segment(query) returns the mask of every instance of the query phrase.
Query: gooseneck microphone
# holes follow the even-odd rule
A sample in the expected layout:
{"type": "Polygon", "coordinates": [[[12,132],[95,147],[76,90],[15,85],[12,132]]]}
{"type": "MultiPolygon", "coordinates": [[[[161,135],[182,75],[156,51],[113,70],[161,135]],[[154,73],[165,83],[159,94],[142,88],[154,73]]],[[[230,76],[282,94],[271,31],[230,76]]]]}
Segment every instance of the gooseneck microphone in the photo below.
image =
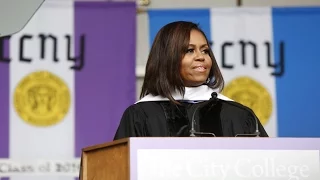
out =
{"type": "MultiPolygon", "coordinates": [[[[198,135],[209,135],[215,137],[217,136],[213,133],[205,132],[197,132],[195,129],[196,120],[195,119],[195,115],[200,107],[202,107],[214,101],[217,101],[217,97],[214,97],[214,94],[211,94],[212,98],[210,98],[207,102],[202,105],[198,105],[193,113],[191,121],[191,124],[190,137],[196,137],[198,135]]],[[[215,104],[214,102],[209,109],[215,104]]]]}
{"type": "MultiPolygon", "coordinates": [[[[226,102],[229,104],[245,110],[249,111],[253,117],[254,117],[256,126],[255,129],[256,129],[254,133],[252,134],[237,134],[236,137],[240,137],[251,136],[260,137],[259,125],[259,121],[255,114],[252,110],[252,109],[249,108],[245,106],[235,102],[231,101],[223,101],[226,102]]],[[[215,92],[214,91],[211,95],[212,98],[217,98],[217,93],[215,92]]]]}
{"type": "Polygon", "coordinates": [[[195,136],[196,131],[195,128],[195,122],[196,124],[195,119],[195,115],[200,106],[200,104],[195,110],[192,116],[191,122],[191,126],[190,135],[191,137],[195,137],[196,135],[195,136]]]}

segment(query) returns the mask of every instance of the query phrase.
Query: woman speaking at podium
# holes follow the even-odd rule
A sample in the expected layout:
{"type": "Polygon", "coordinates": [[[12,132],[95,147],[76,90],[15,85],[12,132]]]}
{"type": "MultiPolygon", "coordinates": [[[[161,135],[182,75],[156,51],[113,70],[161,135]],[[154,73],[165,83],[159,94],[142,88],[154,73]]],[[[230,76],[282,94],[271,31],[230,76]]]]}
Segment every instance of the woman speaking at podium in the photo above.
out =
{"type": "Polygon", "coordinates": [[[259,120],[251,109],[236,102],[220,94],[224,85],[224,80],[204,32],[200,29],[198,25],[191,22],[177,21],[168,24],[161,28],[155,38],[151,48],[146,67],[146,71],[141,93],[141,99],[137,102],[127,108],[124,112],[113,140],[129,137],[171,137],[204,136],[229,137],[242,136],[267,137],[268,135],[259,120]]]}

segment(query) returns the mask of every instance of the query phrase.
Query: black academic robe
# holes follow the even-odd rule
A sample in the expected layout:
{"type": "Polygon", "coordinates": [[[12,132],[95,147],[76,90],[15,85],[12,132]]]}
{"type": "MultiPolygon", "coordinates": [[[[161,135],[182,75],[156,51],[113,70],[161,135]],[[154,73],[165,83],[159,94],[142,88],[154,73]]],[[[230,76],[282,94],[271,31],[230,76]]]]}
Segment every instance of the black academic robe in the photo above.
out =
{"type": "Polygon", "coordinates": [[[261,137],[268,137],[268,135],[258,119],[250,109],[236,102],[226,101],[217,98],[215,101],[208,101],[196,103],[181,102],[181,105],[177,105],[167,101],[154,101],[140,102],[129,107],[125,110],[113,140],[129,137],[185,137],[190,136],[190,132],[192,125],[197,132],[211,133],[218,137],[234,137],[240,134],[255,134],[257,125],[261,137]]]}

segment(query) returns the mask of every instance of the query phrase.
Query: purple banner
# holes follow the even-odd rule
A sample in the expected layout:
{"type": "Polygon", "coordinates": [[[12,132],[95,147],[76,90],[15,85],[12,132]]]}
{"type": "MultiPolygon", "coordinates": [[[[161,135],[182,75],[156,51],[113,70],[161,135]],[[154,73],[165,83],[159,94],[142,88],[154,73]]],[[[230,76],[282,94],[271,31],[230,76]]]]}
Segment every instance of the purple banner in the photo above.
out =
{"type": "MultiPolygon", "coordinates": [[[[9,156],[9,64],[4,62],[2,62],[5,58],[9,57],[9,41],[4,39],[7,39],[3,37],[2,41],[0,40],[1,45],[0,46],[0,51],[3,56],[2,58],[0,55],[0,158],[8,158],[9,156]]],[[[7,180],[7,178],[2,178],[0,177],[1,180],[7,180]]]]}
{"type": "MultiPolygon", "coordinates": [[[[10,79],[10,73],[18,72],[19,68],[12,63],[6,62],[6,58],[11,58],[17,61],[21,61],[21,57],[17,59],[15,52],[22,52],[20,45],[22,35],[27,34],[28,43],[35,43],[39,33],[44,34],[53,34],[52,37],[57,39],[57,46],[67,48],[67,59],[63,53],[59,54],[60,51],[52,50],[59,56],[59,62],[64,60],[75,60],[75,69],[71,70],[75,72],[74,86],[75,99],[71,99],[75,104],[75,119],[74,124],[75,128],[74,151],[75,157],[80,157],[82,148],[93,145],[112,141],[122,115],[125,109],[136,101],[135,55],[136,49],[136,6],[135,2],[74,2],[74,8],[62,4],[63,12],[67,8],[71,9],[65,14],[74,13],[74,19],[69,17],[71,19],[65,22],[70,23],[74,22],[74,34],[70,33],[66,27],[66,35],[62,34],[63,38],[70,38],[75,42],[74,49],[74,53],[69,54],[70,44],[68,40],[67,47],[59,42],[65,42],[56,34],[49,31],[53,28],[44,27],[48,24],[42,24],[40,19],[38,26],[33,24],[35,30],[34,32],[27,28],[25,34],[17,35],[16,39],[11,38],[10,45],[8,40],[0,41],[0,158],[8,158],[23,157],[28,158],[29,154],[25,154],[19,155],[19,151],[24,152],[24,150],[16,148],[9,149],[10,144],[19,144],[25,140],[17,138],[14,143],[9,142],[10,138],[9,129],[16,130],[17,134],[23,134],[27,140],[33,139],[26,133],[17,131],[15,127],[9,127],[10,115],[10,87],[14,78],[10,79]],[[9,54],[9,46],[21,49],[13,49],[13,54],[9,54]],[[18,152],[16,157],[13,152],[18,152]]],[[[27,57],[32,57],[32,63],[43,60],[40,55],[26,48],[27,44],[24,49],[24,55],[27,57]]],[[[62,138],[66,137],[65,132],[69,132],[74,128],[72,123],[69,129],[63,132],[56,132],[57,136],[51,136],[53,140],[59,141],[62,138]]],[[[65,157],[64,153],[63,146],[59,146],[62,151],[52,155],[48,160],[52,157],[65,157]]],[[[41,47],[40,50],[44,49],[49,52],[46,56],[52,51],[49,45],[45,47],[41,47]]],[[[52,11],[51,7],[57,9],[54,5],[45,7],[52,11]]],[[[44,128],[41,135],[47,136],[44,128]]],[[[0,177],[0,180],[7,180],[8,178],[0,177]]],[[[21,62],[31,66],[35,64],[21,62]]],[[[63,31],[63,24],[59,27],[63,31]]],[[[69,157],[70,152],[66,152],[69,157]]],[[[49,126],[48,131],[52,130],[49,126]]],[[[31,154],[30,157],[35,158],[31,154]]],[[[37,179],[38,177],[30,177],[37,179]]],[[[48,141],[48,143],[55,143],[48,141]]]]}
{"type": "Polygon", "coordinates": [[[136,8],[135,2],[123,2],[119,3],[113,2],[75,2],[75,19],[76,55],[84,53],[85,63],[83,69],[75,74],[76,101],[76,126],[75,153],[78,158],[81,153],[81,149],[87,146],[106,142],[112,140],[123,112],[129,105],[135,102],[135,68],[136,8]],[[79,41],[81,36],[85,37],[85,50],[81,50],[79,41]]]}

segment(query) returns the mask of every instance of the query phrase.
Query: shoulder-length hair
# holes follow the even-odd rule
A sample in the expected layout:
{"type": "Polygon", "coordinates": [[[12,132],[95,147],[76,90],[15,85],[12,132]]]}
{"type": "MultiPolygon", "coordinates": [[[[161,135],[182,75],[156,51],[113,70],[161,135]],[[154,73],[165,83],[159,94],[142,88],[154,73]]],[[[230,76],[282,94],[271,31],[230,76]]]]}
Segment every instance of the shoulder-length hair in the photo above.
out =
{"type": "MultiPolygon", "coordinates": [[[[202,33],[206,39],[208,46],[211,47],[205,34],[199,27],[197,24],[191,22],[181,21],[176,21],[168,24],[161,28],[157,34],[153,42],[148,58],[144,80],[141,91],[140,98],[144,97],[146,95],[151,94],[156,96],[160,95],[167,98],[172,102],[180,104],[172,97],[172,92],[179,91],[183,96],[185,92],[185,88],[183,80],[180,74],[181,61],[187,51],[189,44],[191,31],[196,30],[202,33]]],[[[224,86],[224,80],[211,48],[209,48],[209,52],[212,62],[212,66],[209,75],[210,81],[207,85],[212,88],[222,90],[224,86]]]]}

